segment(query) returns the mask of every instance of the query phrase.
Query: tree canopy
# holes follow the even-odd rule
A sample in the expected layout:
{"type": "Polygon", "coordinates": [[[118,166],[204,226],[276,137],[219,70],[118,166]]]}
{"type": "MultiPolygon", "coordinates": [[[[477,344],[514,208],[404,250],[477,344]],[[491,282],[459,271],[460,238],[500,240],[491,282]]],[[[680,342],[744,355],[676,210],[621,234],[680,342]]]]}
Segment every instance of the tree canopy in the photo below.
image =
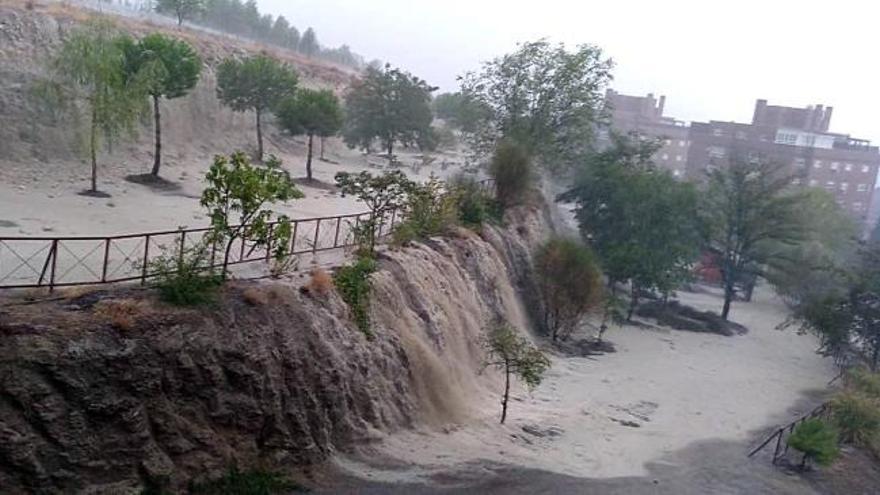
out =
{"type": "Polygon", "coordinates": [[[168,37],[158,33],[153,33],[136,42],[128,39],[124,44],[125,71],[128,78],[141,78],[145,90],[153,99],[155,143],[152,175],[158,176],[161,163],[161,124],[159,100],[162,98],[171,99],[182,97],[195,87],[198,82],[202,66],[201,60],[193,48],[186,42],[168,37]]]}
{"type": "Polygon", "coordinates": [[[307,135],[308,145],[306,169],[308,180],[312,179],[313,136],[326,137],[334,135],[339,132],[343,121],[343,115],[339,100],[331,90],[320,90],[300,89],[295,96],[286,98],[280,103],[276,113],[280,126],[293,135],[307,135]]]}
{"type": "Polygon", "coordinates": [[[284,98],[294,95],[297,88],[298,76],[293,69],[282,63],[265,55],[259,55],[241,59],[226,59],[217,68],[217,94],[222,103],[239,112],[248,111],[255,111],[258,150],[256,159],[261,162],[263,155],[263,140],[261,122],[263,113],[274,109],[284,98]]]}
{"type": "Polygon", "coordinates": [[[491,112],[487,121],[468,137],[476,151],[487,153],[494,147],[494,143],[502,137],[513,139],[529,148],[534,156],[539,157],[547,167],[560,167],[575,163],[591,148],[594,140],[594,126],[600,121],[605,87],[611,78],[612,61],[605,58],[598,46],[580,45],[570,52],[562,45],[553,45],[545,39],[520,45],[515,52],[485,63],[480,71],[468,73],[462,77],[461,90],[466,99],[491,112]]]}
{"type": "Polygon", "coordinates": [[[359,147],[366,150],[371,149],[373,141],[378,139],[392,160],[394,145],[398,142],[406,146],[422,144],[430,134],[433,117],[430,106],[431,94],[435,89],[423,80],[399,69],[387,65],[382,70],[368,66],[363,77],[353,84],[345,98],[346,122],[343,131],[344,140],[349,147],[359,147]]]}
{"type": "Polygon", "coordinates": [[[155,10],[160,13],[172,15],[177,19],[178,25],[182,25],[184,20],[195,20],[205,9],[205,0],[157,0],[155,10]]]}

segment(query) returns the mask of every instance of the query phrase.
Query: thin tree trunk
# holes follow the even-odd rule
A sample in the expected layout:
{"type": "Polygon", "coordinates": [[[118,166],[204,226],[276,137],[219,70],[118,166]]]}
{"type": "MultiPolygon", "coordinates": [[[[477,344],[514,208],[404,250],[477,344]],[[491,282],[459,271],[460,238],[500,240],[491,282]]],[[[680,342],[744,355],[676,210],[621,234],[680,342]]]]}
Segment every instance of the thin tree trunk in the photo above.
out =
{"type": "Polygon", "coordinates": [[[257,161],[262,163],[263,157],[263,144],[261,124],[261,109],[257,108],[256,111],[256,125],[258,146],[257,155],[257,161]]]}
{"type": "Polygon", "coordinates": [[[235,236],[231,236],[228,242],[225,250],[224,257],[222,275],[222,279],[225,280],[227,279],[227,271],[231,249],[236,238],[235,236]]]}
{"type": "Polygon", "coordinates": [[[306,162],[307,179],[310,181],[312,180],[312,166],[313,144],[313,134],[309,134],[308,137],[307,164],[306,162]]]}
{"type": "Polygon", "coordinates": [[[637,283],[632,283],[631,286],[630,302],[627,315],[627,321],[631,321],[632,316],[637,305],[639,300],[639,289],[637,283]]]}
{"type": "Polygon", "coordinates": [[[325,136],[321,136],[320,139],[320,158],[322,161],[325,160],[324,152],[325,144],[325,136]]]}
{"type": "Polygon", "coordinates": [[[98,130],[97,117],[97,110],[93,103],[91,128],[90,135],[91,174],[91,192],[97,192],[97,134],[98,130]]]}
{"type": "Polygon", "coordinates": [[[153,167],[151,173],[154,176],[158,177],[161,164],[161,133],[160,114],[159,95],[153,95],[153,101],[155,137],[154,160],[153,167]]]}
{"type": "Polygon", "coordinates": [[[734,295],[734,291],[729,285],[728,283],[725,283],[724,302],[721,316],[723,320],[727,320],[731,307],[732,300],[734,295]]]}
{"type": "Polygon", "coordinates": [[[509,395],[510,385],[510,370],[509,361],[505,359],[505,389],[503,398],[502,403],[502,414],[500,422],[503,425],[506,419],[506,418],[509,395]]]}
{"type": "Polygon", "coordinates": [[[394,143],[393,139],[391,139],[388,144],[387,150],[388,152],[388,156],[389,164],[393,164],[393,143],[394,143]]]}

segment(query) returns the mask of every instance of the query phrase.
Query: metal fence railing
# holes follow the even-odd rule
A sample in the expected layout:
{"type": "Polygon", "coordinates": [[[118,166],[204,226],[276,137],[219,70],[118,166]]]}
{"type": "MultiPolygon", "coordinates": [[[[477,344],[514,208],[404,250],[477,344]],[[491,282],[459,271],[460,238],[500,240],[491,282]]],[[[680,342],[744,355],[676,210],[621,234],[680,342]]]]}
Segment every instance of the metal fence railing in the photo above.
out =
{"type": "MultiPolygon", "coordinates": [[[[173,251],[181,251],[209,241],[210,228],[196,228],[101,237],[85,236],[53,237],[0,237],[0,289],[32,288],[45,287],[49,288],[133,281],[144,282],[157,274],[150,266],[158,258],[173,251]]],[[[292,256],[355,246],[354,228],[360,223],[370,218],[370,213],[353,214],[289,220],[291,229],[289,252],[292,256]]],[[[259,245],[246,239],[237,240],[230,252],[229,265],[269,260],[277,242],[271,234],[277,228],[277,222],[270,227],[269,244],[259,245]]],[[[375,237],[381,238],[389,234],[399,220],[396,209],[381,215],[375,237]]],[[[206,268],[222,268],[225,253],[221,246],[215,244],[208,247],[209,257],[206,268]]]]}
{"type": "Polygon", "coordinates": [[[828,403],[823,403],[808,413],[796,420],[775,430],[757,447],[746,456],[750,458],[771,445],[774,445],[772,460],[774,465],[788,453],[789,447],[786,439],[793,434],[797,426],[813,418],[820,418],[825,416],[829,413],[828,403]]]}

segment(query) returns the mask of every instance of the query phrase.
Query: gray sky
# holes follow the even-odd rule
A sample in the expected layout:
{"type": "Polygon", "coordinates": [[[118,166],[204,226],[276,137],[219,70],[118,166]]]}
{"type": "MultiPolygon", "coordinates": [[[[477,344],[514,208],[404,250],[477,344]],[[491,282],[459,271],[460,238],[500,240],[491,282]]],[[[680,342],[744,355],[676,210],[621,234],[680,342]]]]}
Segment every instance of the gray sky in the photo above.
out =
{"type": "Polygon", "coordinates": [[[345,43],[368,59],[379,58],[402,67],[446,90],[456,90],[456,75],[479,66],[479,62],[515,50],[516,43],[545,37],[568,44],[591,43],[600,46],[616,63],[614,89],[631,94],[667,94],[667,115],[686,120],[717,120],[750,121],[755,98],[767,98],[771,104],[798,106],[819,103],[835,106],[831,130],[880,141],[880,73],[876,54],[880,46],[880,5],[868,0],[813,1],[767,0],[706,1],[678,0],[655,1],[605,0],[599,2],[550,0],[257,0],[262,11],[284,15],[299,28],[314,27],[322,44],[336,46],[345,43]]]}

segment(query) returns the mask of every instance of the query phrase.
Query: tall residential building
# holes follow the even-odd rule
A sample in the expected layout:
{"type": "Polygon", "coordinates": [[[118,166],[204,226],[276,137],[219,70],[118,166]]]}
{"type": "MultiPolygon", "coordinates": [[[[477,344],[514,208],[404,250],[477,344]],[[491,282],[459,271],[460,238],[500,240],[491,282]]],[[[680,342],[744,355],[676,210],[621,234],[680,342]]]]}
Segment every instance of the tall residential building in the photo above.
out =
{"type": "Polygon", "coordinates": [[[752,124],[715,121],[691,123],[689,135],[690,146],[687,162],[687,176],[698,180],[704,177],[707,168],[727,165],[732,158],[769,160],[789,167],[798,185],[823,188],[833,193],[839,204],[853,215],[861,224],[865,226],[880,162],[880,151],[867,140],[853,138],[848,135],[829,132],[832,108],[819,105],[802,109],[767,105],[766,100],[757,100],[752,124]]]}
{"type": "MultiPolygon", "coordinates": [[[[683,177],[685,173],[688,153],[688,128],[685,122],[664,115],[665,96],[660,96],[658,101],[652,93],[645,96],[635,96],[623,95],[609,88],[606,93],[605,105],[611,120],[611,128],[620,132],[634,132],[647,137],[658,138],[662,140],[662,146],[654,157],[656,163],[660,166],[669,170],[677,177],[683,177]]],[[[608,136],[600,136],[600,141],[607,141],[608,136]]]]}

